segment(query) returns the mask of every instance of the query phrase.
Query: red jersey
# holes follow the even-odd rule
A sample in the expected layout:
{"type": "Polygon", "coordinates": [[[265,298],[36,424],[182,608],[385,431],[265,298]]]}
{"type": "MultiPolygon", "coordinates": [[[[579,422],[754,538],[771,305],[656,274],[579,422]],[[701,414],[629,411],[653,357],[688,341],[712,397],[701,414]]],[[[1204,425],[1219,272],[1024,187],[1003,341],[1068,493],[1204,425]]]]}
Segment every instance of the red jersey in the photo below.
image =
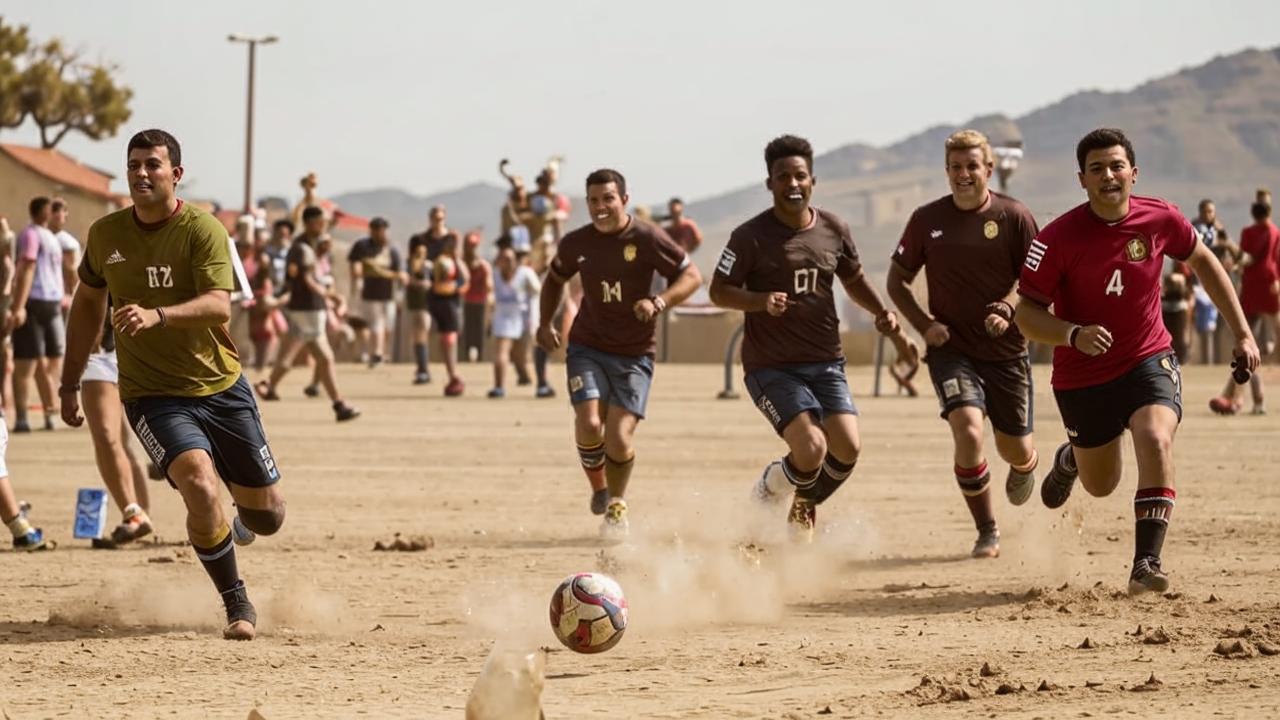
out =
{"type": "Polygon", "coordinates": [[[1240,299],[1244,313],[1248,316],[1280,312],[1280,298],[1274,292],[1276,280],[1280,278],[1280,255],[1280,229],[1268,221],[1265,225],[1254,224],[1244,229],[1241,234],[1240,249],[1252,257],[1254,261],[1242,271],[1240,299]]]}
{"type": "Polygon", "coordinates": [[[1161,276],[1165,254],[1184,262],[1194,251],[1199,236],[1174,205],[1156,198],[1131,196],[1129,214],[1117,222],[1107,222],[1094,215],[1086,203],[1072,209],[1046,226],[1032,242],[1021,271],[1019,294],[1047,306],[1053,304],[1056,317],[1081,326],[1101,325],[1111,333],[1114,342],[1108,352],[1093,358],[1067,345],[1054,348],[1052,387],[1062,390],[1099,385],[1122,376],[1145,358],[1173,346],[1161,316],[1161,276]]]}

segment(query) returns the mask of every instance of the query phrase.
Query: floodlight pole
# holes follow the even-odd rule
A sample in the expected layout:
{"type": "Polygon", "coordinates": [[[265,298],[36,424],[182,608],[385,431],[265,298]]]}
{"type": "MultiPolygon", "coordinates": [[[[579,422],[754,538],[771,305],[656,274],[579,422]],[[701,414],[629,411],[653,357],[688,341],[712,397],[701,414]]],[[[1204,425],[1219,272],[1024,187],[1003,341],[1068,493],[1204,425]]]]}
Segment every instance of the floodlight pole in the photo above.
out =
{"type": "Polygon", "coordinates": [[[241,42],[248,45],[248,54],[246,120],[245,168],[243,207],[245,213],[252,213],[252,171],[255,92],[256,47],[260,44],[271,44],[277,42],[279,38],[274,35],[255,37],[236,34],[232,34],[227,37],[230,42],[241,42]]]}

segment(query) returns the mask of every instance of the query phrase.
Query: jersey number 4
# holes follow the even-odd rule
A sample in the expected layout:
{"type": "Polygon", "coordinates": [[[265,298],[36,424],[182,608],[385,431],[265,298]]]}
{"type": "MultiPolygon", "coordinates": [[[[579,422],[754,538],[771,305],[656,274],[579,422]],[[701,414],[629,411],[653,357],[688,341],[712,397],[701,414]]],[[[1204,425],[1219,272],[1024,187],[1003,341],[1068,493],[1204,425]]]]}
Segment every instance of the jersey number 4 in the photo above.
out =
{"type": "Polygon", "coordinates": [[[1122,280],[1121,269],[1115,269],[1108,282],[1105,291],[1104,295],[1111,295],[1122,296],[1124,290],[1124,286],[1122,280]]]}
{"type": "Polygon", "coordinates": [[[817,286],[819,273],[817,268],[801,268],[794,271],[794,290],[797,295],[811,292],[815,290],[817,286]]]}
{"type": "Polygon", "coordinates": [[[170,265],[161,265],[159,266],[147,266],[146,269],[149,288],[172,288],[174,284],[170,265]]]}

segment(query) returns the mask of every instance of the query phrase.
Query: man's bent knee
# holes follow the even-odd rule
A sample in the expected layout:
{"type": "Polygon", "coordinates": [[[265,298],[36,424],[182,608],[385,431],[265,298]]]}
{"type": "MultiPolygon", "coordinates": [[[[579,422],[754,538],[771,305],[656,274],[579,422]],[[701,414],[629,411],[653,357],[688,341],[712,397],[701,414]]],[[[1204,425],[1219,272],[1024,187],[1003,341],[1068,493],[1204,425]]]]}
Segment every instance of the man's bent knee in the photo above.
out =
{"type": "Polygon", "coordinates": [[[279,531],[283,524],[285,517],[285,508],[283,503],[269,509],[257,509],[238,506],[238,514],[244,525],[258,535],[269,536],[279,531]]]}

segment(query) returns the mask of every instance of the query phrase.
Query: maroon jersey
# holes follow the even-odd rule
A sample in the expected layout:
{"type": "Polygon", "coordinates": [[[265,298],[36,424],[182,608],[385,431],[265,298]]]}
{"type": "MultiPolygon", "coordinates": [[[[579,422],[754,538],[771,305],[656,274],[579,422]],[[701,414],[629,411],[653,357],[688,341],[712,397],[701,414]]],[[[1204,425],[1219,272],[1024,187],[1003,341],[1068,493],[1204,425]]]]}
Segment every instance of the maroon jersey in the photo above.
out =
{"type": "Polygon", "coordinates": [[[1171,348],[1171,338],[1161,318],[1161,279],[1164,255],[1186,261],[1199,241],[1196,232],[1175,206],[1157,198],[1131,196],[1128,216],[1116,222],[1107,222],[1094,215],[1086,202],[1051,222],[1030,245],[1021,274],[1019,294],[1047,306],[1053,304],[1056,317],[1081,326],[1102,325],[1112,334],[1113,344],[1107,352],[1093,358],[1067,345],[1054,348],[1052,386],[1063,390],[1103,384],[1126,373],[1146,357],[1171,348]]]}
{"type": "Polygon", "coordinates": [[[1014,324],[999,338],[990,338],[985,329],[986,305],[1007,297],[1017,281],[1027,249],[1039,230],[1029,210],[1012,198],[991,191],[989,201],[983,208],[967,211],[959,209],[950,194],[920,207],[913,213],[891,259],[913,276],[925,265],[930,314],[950,330],[950,338],[945,347],[979,360],[994,361],[1014,359],[1027,354],[1027,342],[1014,324]]]}
{"type": "Polygon", "coordinates": [[[812,207],[812,222],[798,231],[782,223],[769,208],[734,230],[718,261],[716,271],[727,283],[756,292],[786,292],[792,303],[780,317],[774,317],[763,311],[745,313],[745,334],[742,346],[742,360],[746,371],[789,364],[837,361],[843,359],[833,289],[833,278],[849,279],[858,275],[861,265],[847,224],[830,212],[812,207]]]}
{"type": "Polygon", "coordinates": [[[604,352],[628,356],[653,355],[656,349],[655,322],[643,323],[635,317],[633,306],[637,301],[649,297],[655,272],[672,282],[689,264],[688,256],[661,228],[632,217],[625,228],[618,233],[604,234],[589,224],[566,234],[560,242],[550,269],[564,282],[580,271],[582,275],[583,295],[582,305],[570,331],[569,341],[604,352]]]}

